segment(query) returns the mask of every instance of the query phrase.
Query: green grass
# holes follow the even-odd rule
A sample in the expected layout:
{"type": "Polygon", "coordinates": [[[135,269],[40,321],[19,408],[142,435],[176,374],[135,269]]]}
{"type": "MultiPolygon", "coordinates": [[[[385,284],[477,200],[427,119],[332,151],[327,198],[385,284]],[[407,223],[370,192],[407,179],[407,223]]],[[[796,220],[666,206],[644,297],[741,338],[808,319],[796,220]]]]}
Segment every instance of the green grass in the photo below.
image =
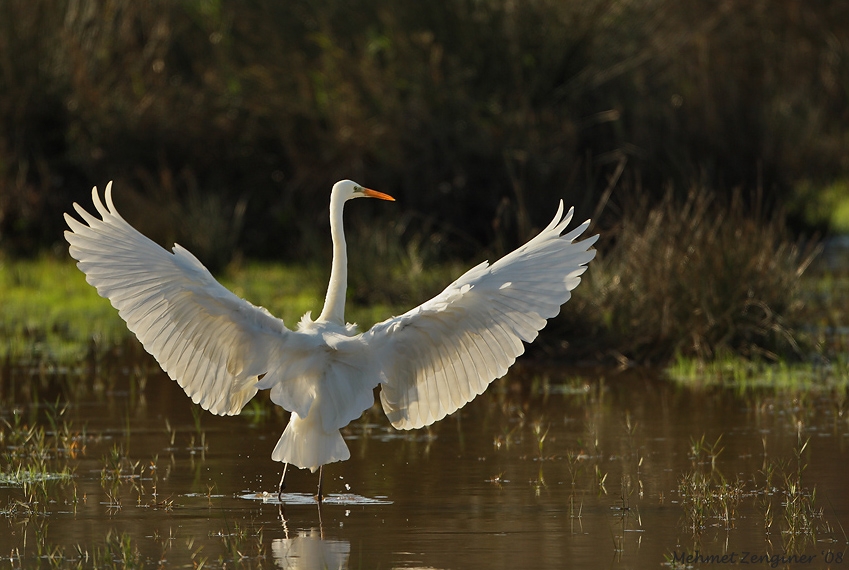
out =
{"type": "Polygon", "coordinates": [[[223,285],[231,290],[237,295],[256,305],[262,306],[284,321],[287,327],[294,328],[302,315],[311,310],[316,318],[322,307],[324,294],[319,271],[297,266],[253,263],[238,269],[232,268],[219,279],[223,285]]]}
{"type": "Polygon", "coordinates": [[[849,388],[849,365],[844,358],[828,363],[749,360],[731,354],[709,361],[679,356],[666,368],[666,375],[675,382],[683,386],[694,387],[731,386],[743,391],[752,389],[767,388],[779,391],[808,392],[827,391],[835,389],[842,390],[849,388]]]}
{"type": "MultiPolygon", "coordinates": [[[[839,335],[849,309],[844,308],[831,276],[806,271],[820,250],[815,246],[794,243],[781,216],[756,218],[747,215],[740,194],[726,204],[705,188],[697,186],[683,202],[670,193],[657,205],[635,199],[617,230],[604,232],[599,252],[570,301],[533,347],[534,353],[602,363],[668,365],[681,355],[672,367],[672,376],[690,381],[784,384],[821,383],[823,374],[832,378],[845,377],[845,335],[839,335]],[[790,360],[808,362],[787,370],[785,364],[766,366],[758,362],[782,362],[790,360]],[[712,363],[713,369],[696,369],[703,361],[712,363]]],[[[16,362],[76,362],[81,356],[125,340],[129,335],[117,312],[91,288],[70,261],[46,257],[33,261],[5,261],[0,266],[0,356],[16,362]]],[[[373,323],[404,312],[430,298],[483,256],[463,264],[441,262],[437,247],[424,242],[404,246],[399,233],[390,227],[354,233],[350,246],[347,319],[366,331],[373,323]]],[[[221,283],[252,303],[263,306],[294,329],[305,312],[317,317],[323,304],[329,268],[317,262],[309,265],[248,262],[231,264],[218,275],[221,283]]]]}
{"type": "Polygon", "coordinates": [[[20,466],[14,470],[4,471],[0,472],[0,485],[5,486],[23,487],[29,485],[57,480],[65,481],[71,479],[72,475],[67,469],[53,472],[39,468],[31,465],[26,467],[20,466]]]}
{"type": "Polygon", "coordinates": [[[115,343],[127,335],[126,327],[108,301],[98,296],[94,288],[87,284],[83,275],[72,263],[46,257],[33,261],[0,261],[0,305],[3,309],[0,318],[0,357],[14,361],[42,360],[61,362],[77,359],[85,354],[91,344],[104,345],[115,343]]]}
{"type": "Polygon", "coordinates": [[[849,179],[841,178],[824,185],[818,186],[807,180],[802,182],[797,189],[794,198],[793,206],[800,211],[805,221],[810,224],[830,227],[836,233],[843,234],[849,231],[849,179]]]}
{"type": "MultiPolygon", "coordinates": [[[[329,272],[321,269],[288,264],[260,263],[253,263],[237,268],[232,267],[219,278],[221,283],[239,296],[256,305],[262,306],[284,321],[287,327],[294,329],[303,315],[309,311],[313,318],[317,318],[323,306],[327,280],[329,272]]],[[[374,300],[366,295],[360,304],[350,298],[355,295],[353,283],[349,288],[348,301],[346,305],[346,319],[350,322],[357,323],[363,331],[376,322],[405,311],[413,307],[378,299],[374,300]]],[[[451,282],[445,281],[444,286],[451,282]]]]}
{"type": "MultiPolygon", "coordinates": [[[[84,276],[71,261],[43,257],[37,260],[0,261],[0,305],[3,309],[0,318],[0,359],[19,363],[75,363],[92,350],[103,350],[132,336],[118,312],[87,283],[84,276]]],[[[254,304],[263,306],[283,320],[289,328],[294,328],[305,313],[311,311],[314,318],[318,316],[324,300],[326,277],[321,270],[301,266],[252,263],[238,268],[232,267],[219,278],[222,284],[254,304]]],[[[349,302],[347,316],[349,321],[359,323],[363,329],[378,321],[411,308],[380,301],[368,307],[349,302]]]]}
{"type": "Polygon", "coordinates": [[[810,458],[807,451],[809,439],[803,439],[800,432],[791,459],[764,456],[764,468],[745,482],[737,475],[733,481],[725,477],[716,466],[716,448],[722,436],[712,446],[704,444],[704,436],[690,446],[694,469],[681,474],[678,491],[684,513],[684,528],[697,537],[710,526],[724,527],[726,531],[736,527],[741,518],[736,514],[743,499],[754,499],[762,518],[762,527],[766,536],[774,532],[780,536],[785,551],[793,554],[816,542],[836,542],[837,530],[825,518],[823,508],[817,505],[816,487],[809,488],[802,479],[810,458]]]}

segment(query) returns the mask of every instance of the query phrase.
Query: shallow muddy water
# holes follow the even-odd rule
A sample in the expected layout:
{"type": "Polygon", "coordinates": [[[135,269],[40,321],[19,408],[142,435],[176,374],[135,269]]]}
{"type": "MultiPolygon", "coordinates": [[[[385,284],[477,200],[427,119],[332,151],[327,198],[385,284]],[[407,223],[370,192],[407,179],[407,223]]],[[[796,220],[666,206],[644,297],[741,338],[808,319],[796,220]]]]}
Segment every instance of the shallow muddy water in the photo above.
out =
{"type": "Polygon", "coordinates": [[[13,567],[86,566],[345,568],[596,568],[720,567],[753,563],[761,567],[817,568],[849,566],[845,529],[849,531],[849,487],[846,474],[849,427],[845,392],[688,388],[646,372],[574,371],[524,364],[456,414],[423,431],[396,432],[376,407],[344,431],[352,459],[325,467],[326,502],[320,509],[312,498],[318,475],[290,469],[282,505],[275,495],[281,466],[269,458],[287,418],[266,401],[248,407],[239,417],[216,417],[201,411],[146,358],[131,361],[89,362],[78,371],[3,369],[1,415],[4,422],[4,466],[24,462],[37,453],[21,434],[33,425],[44,426],[43,455],[53,472],[68,466],[72,475],[41,483],[4,482],[0,488],[0,563],[13,567]]]}

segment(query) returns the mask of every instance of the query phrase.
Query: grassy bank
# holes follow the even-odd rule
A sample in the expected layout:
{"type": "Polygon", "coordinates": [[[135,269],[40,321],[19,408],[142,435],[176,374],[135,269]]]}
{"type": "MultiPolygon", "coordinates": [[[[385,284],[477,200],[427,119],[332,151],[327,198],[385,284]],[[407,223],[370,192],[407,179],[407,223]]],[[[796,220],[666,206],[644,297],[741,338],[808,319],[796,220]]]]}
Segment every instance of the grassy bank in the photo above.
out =
{"type": "MultiPolygon", "coordinates": [[[[70,259],[58,259],[46,256],[37,260],[0,262],[0,305],[3,309],[0,325],[0,356],[10,361],[44,361],[62,363],[75,362],[92,350],[99,350],[122,341],[131,334],[108,300],[101,298],[70,259]]],[[[304,269],[276,267],[256,268],[239,273],[234,283],[235,290],[259,303],[266,303],[290,323],[294,320],[297,309],[319,299],[318,289],[309,286],[310,272],[304,269]],[[295,280],[307,286],[287,288],[295,280]],[[280,292],[276,295],[270,292],[279,286],[280,292]],[[285,296],[286,303],[279,302],[285,296]]]]}
{"type": "MultiPolygon", "coordinates": [[[[792,242],[780,218],[757,219],[750,216],[735,202],[717,203],[710,192],[696,189],[682,202],[670,195],[657,207],[641,201],[630,205],[616,230],[603,233],[599,253],[570,300],[530,350],[537,355],[588,363],[662,366],[681,359],[720,360],[733,356],[766,361],[839,359],[842,347],[829,340],[844,315],[838,299],[829,294],[836,277],[827,273],[805,274],[819,249],[792,242]]],[[[129,337],[116,311],[89,286],[69,258],[43,257],[34,261],[4,261],[0,267],[0,305],[4,308],[0,325],[0,355],[10,360],[69,361],[129,337]]],[[[426,248],[401,247],[384,239],[386,234],[375,232],[352,236],[347,317],[364,329],[376,322],[409,309],[429,299],[475,262],[498,257],[483,254],[471,263],[440,263],[428,258],[426,248]]],[[[223,284],[251,302],[265,307],[293,328],[307,310],[317,315],[323,303],[328,267],[245,262],[231,264],[217,275],[223,284]]]]}
{"type": "Polygon", "coordinates": [[[0,305],[2,309],[0,320],[0,356],[9,361],[34,361],[71,362],[77,360],[90,349],[115,343],[127,335],[126,326],[108,302],[97,295],[95,290],[86,283],[83,274],[69,261],[45,257],[34,261],[0,261],[0,305]]]}
{"type": "MultiPolygon", "coordinates": [[[[12,362],[40,362],[73,363],[91,351],[104,350],[129,338],[131,334],[108,300],[101,298],[70,259],[43,256],[35,260],[0,261],[0,358],[12,362]]],[[[252,263],[240,266],[232,265],[217,276],[222,283],[238,295],[266,308],[292,328],[308,310],[317,317],[323,303],[328,271],[312,267],[287,264],[252,263]]],[[[435,287],[433,279],[450,271],[450,267],[441,267],[426,276],[420,271],[401,287],[400,276],[391,277],[392,271],[380,271],[378,277],[386,277],[390,281],[379,281],[392,289],[374,287],[374,292],[366,283],[359,295],[354,285],[346,314],[348,319],[365,327],[412,307],[391,300],[404,300],[417,291],[423,291],[426,296],[435,287]]]]}

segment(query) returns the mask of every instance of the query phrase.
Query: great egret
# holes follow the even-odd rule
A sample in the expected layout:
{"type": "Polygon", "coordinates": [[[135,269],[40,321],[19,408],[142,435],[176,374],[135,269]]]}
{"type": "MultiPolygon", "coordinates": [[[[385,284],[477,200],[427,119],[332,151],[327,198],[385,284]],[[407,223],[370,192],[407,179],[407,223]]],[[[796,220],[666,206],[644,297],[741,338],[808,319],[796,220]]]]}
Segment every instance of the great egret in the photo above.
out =
{"type": "Polygon", "coordinates": [[[322,465],[347,459],[351,456],[340,430],[374,404],[373,389],[380,383],[382,407],[394,428],[408,430],[429,425],[462,407],[485,390],[491,381],[504,375],[523,350],[568,299],[596,252],[589,249],[598,236],[574,242],[588,228],[589,220],[563,236],[574,210],[563,216],[562,200],[553,221],[532,240],[493,264],[483,262],[465,273],[436,297],[402,315],[385,320],[362,334],[344,318],[347,277],[347,257],[342,208],[348,200],[362,196],[394,201],[392,197],[344,179],[333,186],[330,199],[330,222],[333,250],[332,270],[323,310],[315,321],[307,312],[293,331],[263,308],[243,300],[218,283],[198,259],[176,243],[170,253],[134,229],[118,213],[112,200],[111,181],[105,188],[105,207],[95,186],[91,195],[100,220],[75,203],[74,208],[85,224],[65,213],[70,254],[101,296],[108,298],[146,349],[197,404],[217,415],[237,415],[258,390],[269,389],[271,401],[291,412],[289,422],[272,453],[272,459],[285,463],[279,489],[282,494],[288,464],[319,471],[318,502],[322,499],[322,465]]]}

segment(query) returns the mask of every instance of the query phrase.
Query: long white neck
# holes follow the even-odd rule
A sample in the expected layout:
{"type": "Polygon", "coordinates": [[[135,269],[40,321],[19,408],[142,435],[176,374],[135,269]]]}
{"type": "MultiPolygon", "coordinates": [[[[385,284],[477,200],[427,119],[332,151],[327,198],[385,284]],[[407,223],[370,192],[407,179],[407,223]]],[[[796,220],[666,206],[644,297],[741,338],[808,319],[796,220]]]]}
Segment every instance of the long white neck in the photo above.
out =
{"type": "Polygon", "coordinates": [[[347,285],[347,255],[343,224],[343,209],[345,200],[336,194],[332,192],[330,204],[330,224],[333,249],[333,256],[330,279],[323,309],[317,321],[334,322],[341,325],[345,324],[344,314],[347,285]]]}

